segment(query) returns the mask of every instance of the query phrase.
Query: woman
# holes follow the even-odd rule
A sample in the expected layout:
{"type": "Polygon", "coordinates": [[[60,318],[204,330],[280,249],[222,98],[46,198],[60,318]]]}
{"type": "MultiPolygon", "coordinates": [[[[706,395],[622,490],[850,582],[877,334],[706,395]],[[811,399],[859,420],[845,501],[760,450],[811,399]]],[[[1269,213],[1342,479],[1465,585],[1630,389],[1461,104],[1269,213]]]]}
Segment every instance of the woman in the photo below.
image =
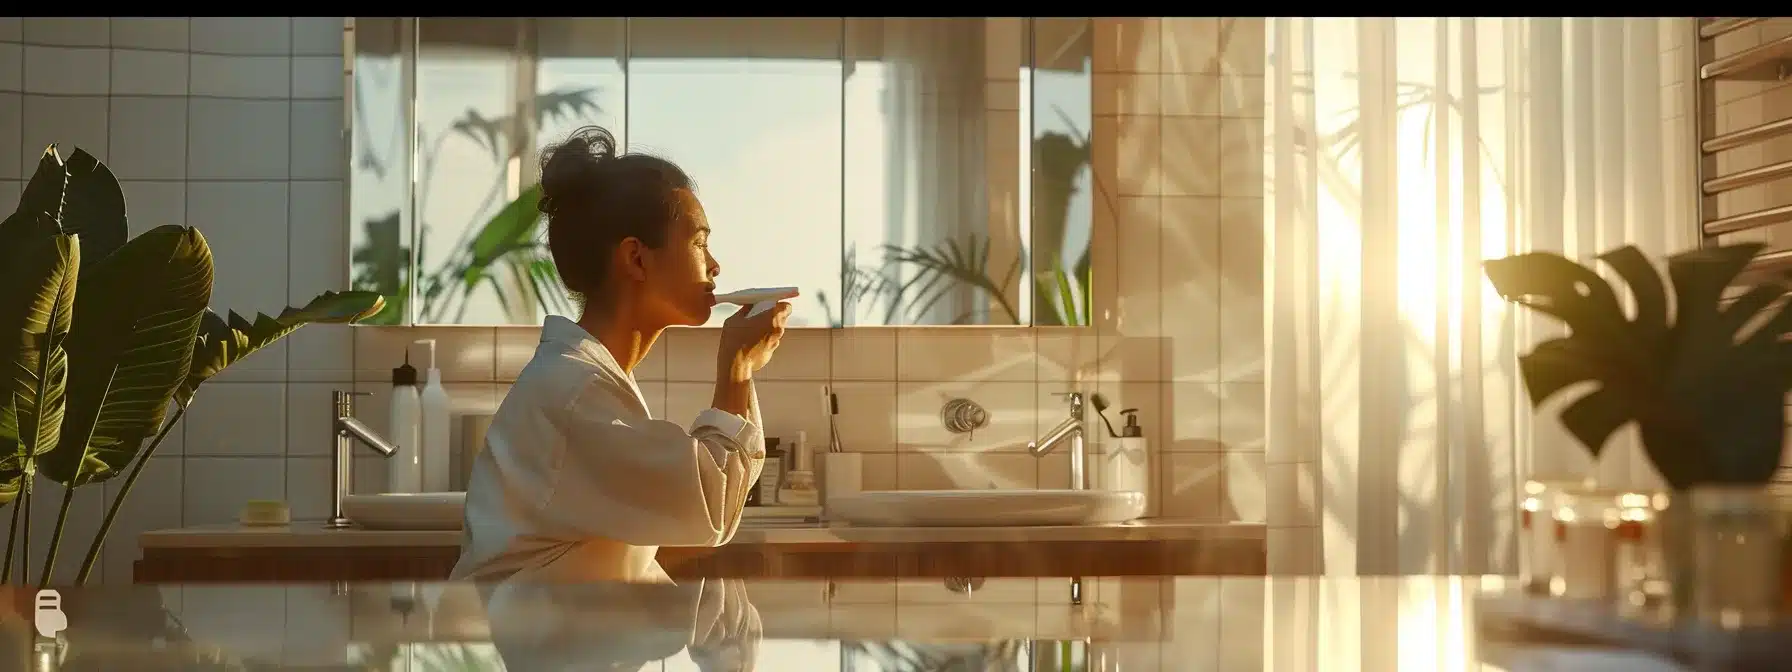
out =
{"type": "Polygon", "coordinates": [[[652,418],[631,373],[667,325],[700,326],[710,316],[719,266],[707,249],[710,226],[689,177],[671,161],[640,154],[617,155],[613,136],[602,128],[586,127],[543,156],[541,211],[547,214],[549,246],[561,278],[583,310],[579,321],[548,316],[537,350],[498,409],[472,469],[466,501],[462,555],[452,575],[456,580],[613,581],[668,581],[655,559],[658,546],[716,546],[727,543],[737,528],[746,496],[762,471],[764,444],[752,375],[770,360],[782,334],[789,304],[748,318],[744,306],[725,322],[720,339],[713,407],[700,412],[691,428],[652,418]]]}

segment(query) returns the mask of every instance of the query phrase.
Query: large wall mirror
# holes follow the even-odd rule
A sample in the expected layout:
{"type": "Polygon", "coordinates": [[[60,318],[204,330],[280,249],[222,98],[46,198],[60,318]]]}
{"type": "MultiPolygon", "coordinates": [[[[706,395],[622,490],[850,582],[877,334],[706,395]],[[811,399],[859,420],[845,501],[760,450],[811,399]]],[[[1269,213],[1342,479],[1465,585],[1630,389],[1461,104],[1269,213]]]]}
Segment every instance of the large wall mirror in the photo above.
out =
{"type": "MultiPolygon", "coordinates": [[[[536,207],[539,151],[585,124],[609,127],[630,151],[649,151],[672,159],[692,174],[715,229],[710,244],[722,266],[721,289],[792,285],[801,287],[792,326],[919,325],[1083,325],[1091,316],[1089,244],[1094,203],[1104,198],[1090,171],[1092,30],[1088,18],[629,18],[355,18],[353,27],[349,212],[352,285],[387,294],[388,308],[374,324],[539,324],[546,314],[578,314],[558,282],[536,207]]],[[[710,324],[720,324],[728,309],[719,307],[710,324]]]]}

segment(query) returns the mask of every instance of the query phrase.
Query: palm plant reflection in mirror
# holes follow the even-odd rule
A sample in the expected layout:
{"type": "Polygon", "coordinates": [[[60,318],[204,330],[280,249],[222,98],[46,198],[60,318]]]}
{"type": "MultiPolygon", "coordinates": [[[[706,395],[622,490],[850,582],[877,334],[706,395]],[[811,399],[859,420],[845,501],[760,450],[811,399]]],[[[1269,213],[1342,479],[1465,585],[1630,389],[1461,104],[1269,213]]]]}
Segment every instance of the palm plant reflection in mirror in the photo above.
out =
{"type": "MultiPolygon", "coordinates": [[[[405,241],[402,212],[395,209],[362,222],[364,241],[351,252],[354,288],[378,292],[387,297],[387,308],[363,324],[398,325],[409,317],[417,324],[459,323],[479,288],[488,285],[506,314],[521,306],[538,305],[564,315],[574,312],[539,229],[539,185],[530,185],[479,226],[464,226],[457,243],[434,269],[425,271],[431,253],[421,245],[430,222],[418,221],[415,252],[405,241]]],[[[884,245],[879,265],[860,264],[855,246],[842,251],[840,292],[816,291],[831,326],[840,328],[862,303],[874,302],[883,309],[883,324],[919,324],[948,293],[966,288],[989,299],[988,315],[970,309],[949,318],[948,324],[1023,324],[1022,315],[1012,298],[1023,269],[1019,254],[998,272],[991,269],[989,237],[971,233],[959,238],[911,246],[884,245]]],[[[1077,178],[1090,167],[1090,140],[1060,108],[1053,111],[1072,132],[1046,131],[1033,140],[1032,253],[1034,259],[1062,260],[1077,178]]],[[[1033,302],[1032,323],[1043,326],[1085,326],[1091,324],[1092,260],[1087,244],[1068,269],[1060,261],[1029,274],[1033,302]]],[[[472,140],[496,159],[518,160],[523,131],[511,115],[488,118],[472,108],[418,151],[418,203],[426,202],[441,145],[455,137],[472,140]]],[[[554,90],[535,97],[535,127],[560,119],[600,113],[597,88],[554,90]]],[[[370,150],[355,156],[356,166],[383,177],[390,163],[370,150]]],[[[501,193],[509,175],[501,173],[488,190],[477,213],[501,193]]],[[[358,119],[362,100],[355,98],[358,119]]]]}
{"type": "MultiPolygon", "coordinates": [[[[967,287],[987,298],[992,308],[990,316],[968,310],[952,317],[948,324],[998,323],[1023,324],[1020,311],[1010,297],[1022,269],[1022,258],[1019,254],[998,273],[991,269],[990,238],[974,233],[929,244],[909,246],[884,245],[882,263],[867,264],[859,262],[856,246],[848,246],[841,255],[841,290],[835,295],[824,290],[815,293],[833,327],[840,327],[866,303],[882,308],[882,325],[927,323],[926,314],[951,292],[967,287]]],[[[1063,109],[1053,108],[1071,133],[1045,132],[1033,140],[1032,246],[1031,259],[1063,259],[1077,177],[1090,167],[1091,145],[1088,135],[1075,126],[1063,109]]],[[[1084,244],[1076,261],[1067,269],[1060,262],[1029,274],[1033,299],[1032,324],[1040,326],[1086,326],[1091,324],[1092,246],[1084,244]]],[[[1107,195],[1097,176],[1089,171],[1090,181],[1107,203],[1107,195]]]]}
{"type": "MultiPolygon", "coordinates": [[[[409,314],[419,324],[459,322],[477,289],[488,284],[506,314],[523,305],[540,305],[565,315],[572,312],[571,301],[562,288],[555,268],[539,233],[539,185],[530,185],[483,223],[469,222],[446,257],[433,270],[411,269],[412,258],[420,268],[427,265],[429,252],[420,244],[431,224],[418,221],[415,252],[405,244],[399,209],[364,221],[365,241],[351,253],[354,287],[379,292],[387,297],[387,309],[364,324],[402,325],[409,314]],[[414,311],[409,304],[413,297],[418,301],[414,311]]],[[[437,158],[445,141],[456,137],[471,140],[490,153],[493,159],[528,160],[522,154],[524,130],[512,115],[489,118],[472,108],[418,151],[417,202],[426,202],[437,158]]],[[[537,95],[533,104],[535,128],[562,119],[599,114],[598,88],[558,89],[537,95]]],[[[354,157],[358,167],[383,176],[389,163],[368,150],[354,157]]],[[[504,190],[508,175],[500,173],[474,212],[481,212],[504,190]]],[[[355,103],[359,120],[362,97],[356,96],[355,103]]]]}

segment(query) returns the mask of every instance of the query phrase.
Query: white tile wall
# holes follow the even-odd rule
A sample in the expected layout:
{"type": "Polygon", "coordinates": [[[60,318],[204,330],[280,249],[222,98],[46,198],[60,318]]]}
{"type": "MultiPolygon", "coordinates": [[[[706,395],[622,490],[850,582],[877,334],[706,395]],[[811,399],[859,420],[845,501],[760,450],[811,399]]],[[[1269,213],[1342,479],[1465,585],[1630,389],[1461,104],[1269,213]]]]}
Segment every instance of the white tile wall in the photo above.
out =
{"type": "MultiPolygon", "coordinates": [[[[1094,171],[1112,200],[1096,200],[1097,325],[1086,329],[869,328],[791,333],[760,385],[770,434],[826,436],[817,387],[831,383],[842,396],[842,433],[848,450],[867,453],[867,488],[1057,486],[1069,477],[1066,455],[1035,459],[1015,449],[1062,414],[1059,391],[1101,391],[1119,408],[1139,408],[1153,447],[1152,515],[1263,521],[1277,508],[1265,499],[1262,451],[1261,20],[1128,18],[1096,20],[1094,171]],[[963,394],[992,411],[991,426],[967,437],[940,430],[939,405],[963,394]]],[[[342,214],[340,18],[119,19],[0,19],[0,198],[10,203],[45,143],[80,146],[112,165],[124,185],[134,232],[167,222],[199,226],[216,254],[215,308],[267,312],[347,284],[347,230],[342,214]]],[[[411,338],[436,337],[451,393],[463,410],[493,409],[539,337],[531,328],[309,328],[231,368],[212,384],[140,481],[107,549],[106,580],[126,580],[141,530],[228,520],[249,498],[286,498],[300,517],[322,517],[326,504],[328,391],[350,387],[375,393],[359,411],[378,428],[385,423],[384,382],[411,338]]],[[[674,329],[636,372],[656,412],[685,418],[707,402],[716,333],[703,329],[674,329]]],[[[360,458],[357,482],[372,487],[384,481],[381,460],[360,458]]]]}
{"type": "MultiPolygon", "coordinates": [[[[346,255],[340,205],[343,195],[341,143],[341,18],[0,18],[0,199],[10,208],[43,147],[55,141],[65,156],[77,146],[107,162],[123,184],[133,233],[170,223],[197,226],[217,256],[214,309],[274,312],[296,299],[345,285],[346,255]]],[[[286,498],[311,515],[319,515],[317,481],[327,488],[327,471],[318,470],[322,427],[300,426],[307,408],[325,409],[328,388],[352,385],[351,334],[318,328],[249,358],[203,389],[191,413],[146,467],[109,539],[100,579],[129,582],[138,533],[150,529],[228,521],[249,498],[286,498]]],[[[120,480],[78,491],[59,560],[59,578],[70,578],[120,480]]],[[[53,484],[41,484],[33,525],[48,530],[61,496],[53,484]]]]}

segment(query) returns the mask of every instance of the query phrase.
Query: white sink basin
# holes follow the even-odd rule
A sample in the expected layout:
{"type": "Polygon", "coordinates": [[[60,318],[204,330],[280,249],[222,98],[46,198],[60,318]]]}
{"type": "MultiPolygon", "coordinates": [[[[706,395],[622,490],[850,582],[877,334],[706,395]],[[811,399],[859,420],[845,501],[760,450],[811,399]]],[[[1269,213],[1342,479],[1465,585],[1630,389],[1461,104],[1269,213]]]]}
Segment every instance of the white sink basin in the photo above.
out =
{"type": "Polygon", "coordinates": [[[362,528],[380,530],[462,530],[465,492],[441,492],[437,493],[346,495],[343,502],[343,514],[362,528]]]}
{"type": "Polygon", "coordinates": [[[830,516],[856,525],[875,526],[1033,526],[1111,524],[1134,520],[1143,514],[1146,503],[1144,494],[1135,491],[1073,490],[970,490],[868,491],[830,499],[830,516]]]}

